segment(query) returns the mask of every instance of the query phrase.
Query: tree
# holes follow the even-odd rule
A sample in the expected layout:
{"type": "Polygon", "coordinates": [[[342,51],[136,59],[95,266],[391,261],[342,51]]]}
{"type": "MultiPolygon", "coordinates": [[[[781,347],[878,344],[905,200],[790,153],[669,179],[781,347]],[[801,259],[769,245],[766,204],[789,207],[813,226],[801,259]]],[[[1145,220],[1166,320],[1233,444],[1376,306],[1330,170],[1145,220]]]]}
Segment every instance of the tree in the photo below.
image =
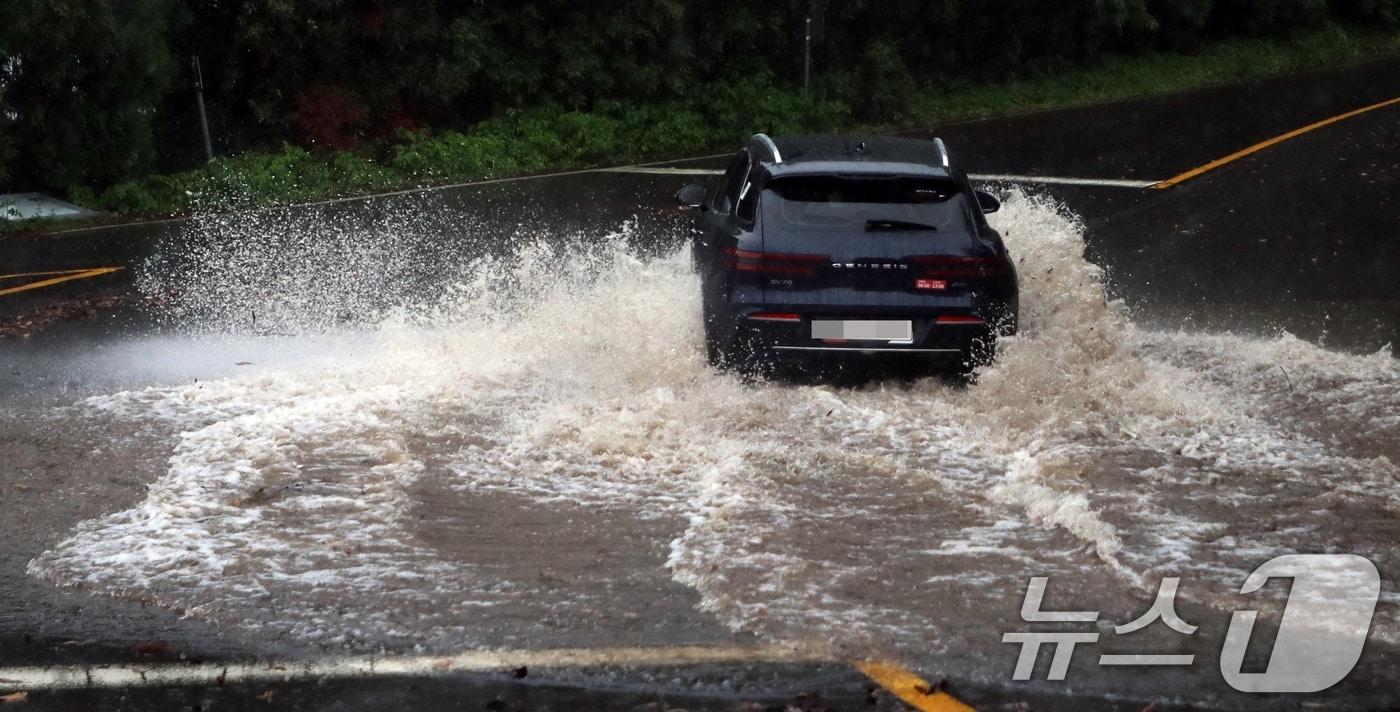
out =
{"type": "MultiPolygon", "coordinates": [[[[9,0],[0,29],[0,61],[4,61],[0,90],[0,115],[8,122],[15,182],[64,191],[78,186],[103,185],[153,169],[158,147],[153,128],[160,103],[179,73],[167,43],[180,15],[175,0],[88,0],[80,3],[63,0],[9,0]]],[[[0,139],[0,159],[4,150],[4,139],[0,139]]]]}

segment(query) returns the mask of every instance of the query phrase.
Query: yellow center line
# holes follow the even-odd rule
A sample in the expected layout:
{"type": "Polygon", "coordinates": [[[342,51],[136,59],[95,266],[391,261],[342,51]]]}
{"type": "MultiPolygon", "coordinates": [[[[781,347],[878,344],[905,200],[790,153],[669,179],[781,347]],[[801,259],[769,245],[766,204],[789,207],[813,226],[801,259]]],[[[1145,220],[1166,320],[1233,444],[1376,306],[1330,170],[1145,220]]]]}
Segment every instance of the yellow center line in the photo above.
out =
{"type": "Polygon", "coordinates": [[[894,694],[904,702],[920,712],[972,712],[973,708],[944,691],[938,689],[904,667],[888,661],[866,660],[852,663],[860,672],[883,688],[894,694]]]}
{"type": "Polygon", "coordinates": [[[83,268],[79,269],[46,271],[6,274],[0,275],[0,280],[25,277],[30,277],[56,275],[63,275],[74,274],[88,271],[93,268],[83,268]]]}
{"type": "MultiPolygon", "coordinates": [[[[64,272],[58,272],[48,273],[59,275],[48,279],[41,280],[10,288],[0,289],[0,296],[5,296],[16,293],[50,286],[73,280],[95,277],[119,271],[122,267],[103,267],[97,268],[64,272]]],[[[5,277],[36,276],[43,273],[33,273],[28,275],[5,275],[5,277]]]]}
{"type": "Polygon", "coordinates": [[[1259,143],[1180,174],[1151,186],[1151,188],[1160,190],[1169,188],[1257,152],[1323,127],[1372,111],[1400,103],[1400,96],[1389,100],[1367,106],[1310,124],[1259,143]]]}

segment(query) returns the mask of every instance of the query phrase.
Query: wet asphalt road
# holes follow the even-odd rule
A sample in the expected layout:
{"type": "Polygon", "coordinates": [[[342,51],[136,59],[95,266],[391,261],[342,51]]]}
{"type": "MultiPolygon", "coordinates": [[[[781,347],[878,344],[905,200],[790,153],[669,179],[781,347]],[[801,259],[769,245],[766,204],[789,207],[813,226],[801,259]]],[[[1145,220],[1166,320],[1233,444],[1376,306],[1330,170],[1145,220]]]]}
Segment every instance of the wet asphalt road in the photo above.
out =
{"type": "MultiPolygon", "coordinates": [[[[0,665],[142,660],[282,658],[312,655],[319,649],[286,636],[271,639],[177,615],[168,609],[58,588],[24,574],[27,562],[66,535],[77,523],[135,503],[167,457],[172,434],[153,425],[74,424],[62,407],[90,394],[234,374],[242,367],[171,345],[170,358],[154,361],[131,343],[180,328],[154,319],[135,283],[150,258],[184,228],[179,222],[3,240],[0,255],[5,274],[113,265],[126,267],[120,273],[0,298],[0,324],[39,317],[30,337],[0,336],[0,391],[7,406],[0,418],[0,486],[8,518],[0,559],[0,665]],[[150,432],[113,433],[107,427],[154,428],[150,432]],[[88,309],[85,300],[115,297],[88,309]]],[[[1304,135],[1167,191],[1054,186],[1036,188],[1064,202],[1087,224],[1088,256],[1108,270],[1112,290],[1127,301],[1141,324],[1262,334],[1283,330],[1342,351],[1369,352],[1400,338],[1400,303],[1393,276],[1400,267],[1400,205],[1400,123],[1394,106],[1304,135]]],[[[1146,100],[939,127],[938,131],[972,172],[1161,180],[1257,141],[1400,93],[1400,60],[1146,100]]],[[[486,251],[503,238],[539,229],[590,234],[634,219],[642,248],[664,253],[684,231],[669,196],[687,177],[607,173],[516,182],[308,209],[328,216],[430,211],[436,203],[475,216],[465,254],[486,251]]],[[[652,690],[672,695],[687,686],[648,682],[609,692],[556,690],[484,676],[456,681],[424,681],[405,686],[364,683],[279,687],[282,704],[369,709],[404,705],[482,708],[492,699],[532,709],[646,704],[652,690]]],[[[734,673],[748,682],[726,697],[707,692],[672,703],[687,708],[732,709],[743,700],[788,701],[817,689],[839,707],[865,706],[866,684],[845,667],[796,667],[734,673]]],[[[660,605],[637,628],[650,643],[752,643],[693,610],[694,596],[662,575],[636,584],[660,605]]],[[[134,693],[124,699],[96,693],[34,694],[31,706],[148,706],[258,707],[267,689],[176,689],[134,693]]],[[[956,685],[954,689],[973,703],[1027,699],[1027,691],[956,685]]],[[[1383,670],[1363,665],[1366,677],[1352,682],[1363,696],[1394,682],[1383,670]]],[[[409,299],[433,277],[415,272],[384,297],[409,299]]],[[[500,523],[504,529],[549,529],[548,519],[536,513],[500,523]]],[[[275,343],[247,358],[266,366],[289,356],[275,343]]],[[[575,577],[587,570],[566,558],[549,565],[575,577]]],[[[620,531],[610,550],[628,552],[628,531],[620,531]]],[[[462,227],[444,224],[435,230],[447,240],[462,227]]],[[[567,545],[567,533],[556,533],[551,549],[567,545]]],[[[600,643],[587,637],[544,645],[600,643]]],[[[640,547],[639,561],[664,556],[640,547]]],[[[629,567],[625,554],[608,567],[629,567]]],[[[502,560],[521,555],[506,546],[502,560]]]]}

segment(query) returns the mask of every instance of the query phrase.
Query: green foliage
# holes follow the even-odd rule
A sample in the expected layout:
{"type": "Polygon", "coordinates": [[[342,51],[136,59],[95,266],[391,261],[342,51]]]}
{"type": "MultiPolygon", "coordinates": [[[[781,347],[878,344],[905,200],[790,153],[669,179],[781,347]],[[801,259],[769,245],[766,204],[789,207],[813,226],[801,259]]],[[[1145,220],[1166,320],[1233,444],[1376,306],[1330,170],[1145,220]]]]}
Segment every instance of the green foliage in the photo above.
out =
{"type": "Polygon", "coordinates": [[[858,105],[864,107],[863,116],[880,121],[896,121],[908,112],[910,99],[916,94],[917,88],[915,81],[902,60],[897,47],[889,40],[876,40],[871,42],[861,56],[860,65],[862,69],[855,98],[858,105]]]}
{"type": "Polygon", "coordinates": [[[815,132],[1038,107],[1150,91],[1153,87],[1214,81],[1326,57],[1359,56],[1396,42],[1337,29],[1330,17],[1392,28],[1400,19],[1400,0],[861,0],[763,3],[750,0],[530,0],[450,3],[439,0],[142,0],[125,4],[111,0],[11,0],[0,24],[0,178],[13,186],[74,191],[106,188],[97,201],[132,212],[179,212],[209,201],[261,203],[435,181],[463,180],[640,159],[729,146],[755,129],[778,133],[815,132]],[[203,158],[185,62],[199,54],[216,150],[229,158],[161,177],[140,177],[155,171],[188,169],[203,158]],[[1145,50],[1209,51],[1230,35],[1293,38],[1294,47],[1237,44],[1209,61],[1164,59],[1145,50]],[[814,18],[813,92],[800,92],[804,21],[814,18]]]}
{"type": "MultiPolygon", "coordinates": [[[[382,162],[356,152],[317,153],[286,144],[276,153],[250,153],[218,160],[197,170],[123,182],[98,195],[74,195],[76,203],[132,214],[153,214],[302,201],[396,187],[466,181],[730,149],[756,129],[780,134],[833,132],[859,128],[855,102],[864,101],[857,92],[849,102],[780,87],[762,74],[748,79],[715,82],[700,89],[693,100],[644,103],[599,101],[591,112],[551,107],[506,112],[500,117],[479,122],[466,131],[398,130],[382,162]]],[[[1241,39],[1208,44],[1191,56],[1167,52],[1136,56],[1114,56],[1100,63],[1048,76],[994,83],[979,83],[933,91],[918,88],[902,99],[904,111],[922,124],[1139,96],[1352,59],[1400,52],[1400,35],[1389,33],[1352,33],[1335,24],[1293,40],[1241,39]]]]}
{"type": "Polygon", "coordinates": [[[287,144],[278,153],[251,153],[220,159],[201,169],[122,182],[98,195],[84,196],[88,205],[118,212],[156,214],[291,202],[366,191],[385,187],[474,180],[629,161],[721,147],[729,148],[759,126],[779,133],[834,131],[851,123],[850,108],[839,101],[819,100],[798,90],[781,89],[759,79],[718,84],[702,93],[713,100],[638,105],[602,102],[593,112],[568,111],[554,106],[515,112],[477,123],[469,131],[399,131],[386,161],[375,161],[355,152],[316,153],[287,144]],[[758,110],[734,111],[731,107],[752,107],[758,110]]]}
{"type": "Polygon", "coordinates": [[[198,209],[218,209],[300,201],[366,191],[394,184],[397,178],[390,169],[354,153],[315,154],[298,147],[287,145],[278,153],[252,153],[219,159],[202,168],[175,174],[153,175],[120,183],[99,194],[75,195],[84,204],[111,211],[138,214],[166,214],[198,209]]]}
{"type": "Polygon", "coordinates": [[[410,142],[397,146],[390,167],[400,174],[421,182],[444,181],[460,178],[472,179],[496,176],[495,171],[511,171],[518,168],[513,159],[505,153],[506,143],[498,137],[473,136],[455,132],[444,132],[438,135],[422,132],[413,136],[410,142]]]}
{"type": "Polygon", "coordinates": [[[155,113],[178,72],[167,41],[179,23],[179,7],[174,0],[148,0],[130,3],[111,0],[73,3],[60,0],[8,0],[0,24],[0,120],[9,123],[0,142],[0,156],[11,169],[39,185],[63,189],[92,184],[104,184],[153,169],[158,147],[153,129],[155,113]]]}
{"type": "Polygon", "coordinates": [[[714,128],[718,138],[723,137],[729,143],[759,130],[776,134],[832,131],[849,124],[852,117],[851,107],[847,102],[837,99],[825,99],[796,90],[778,88],[769,77],[759,76],[745,79],[718,83],[699,92],[703,99],[696,104],[706,123],[714,128]]]}
{"type": "Polygon", "coordinates": [[[702,113],[678,102],[666,102],[655,104],[627,105],[612,103],[601,104],[598,109],[614,126],[617,142],[613,148],[617,160],[632,160],[647,157],[670,155],[703,149],[714,144],[721,130],[718,125],[707,120],[702,113]]]}

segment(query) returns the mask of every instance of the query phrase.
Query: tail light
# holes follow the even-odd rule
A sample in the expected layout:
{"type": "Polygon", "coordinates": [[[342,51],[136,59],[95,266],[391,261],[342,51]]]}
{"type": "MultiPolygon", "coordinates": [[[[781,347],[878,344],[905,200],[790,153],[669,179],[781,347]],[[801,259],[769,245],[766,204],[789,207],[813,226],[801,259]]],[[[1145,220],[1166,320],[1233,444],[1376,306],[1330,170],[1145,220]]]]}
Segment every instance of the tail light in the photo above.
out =
{"type": "Polygon", "coordinates": [[[755,321],[774,322],[782,322],[793,323],[800,322],[802,318],[799,314],[795,313],[760,312],[750,315],[748,318],[755,321]]]}
{"type": "Polygon", "coordinates": [[[908,259],[917,272],[918,277],[933,280],[948,280],[995,277],[1004,273],[1005,266],[1001,257],[977,257],[938,255],[931,256],[915,256],[908,259]]]}
{"type": "Polygon", "coordinates": [[[778,253],[772,253],[726,248],[725,252],[724,267],[743,272],[757,272],[787,274],[813,274],[818,267],[830,261],[830,257],[822,255],[778,253]]]}

